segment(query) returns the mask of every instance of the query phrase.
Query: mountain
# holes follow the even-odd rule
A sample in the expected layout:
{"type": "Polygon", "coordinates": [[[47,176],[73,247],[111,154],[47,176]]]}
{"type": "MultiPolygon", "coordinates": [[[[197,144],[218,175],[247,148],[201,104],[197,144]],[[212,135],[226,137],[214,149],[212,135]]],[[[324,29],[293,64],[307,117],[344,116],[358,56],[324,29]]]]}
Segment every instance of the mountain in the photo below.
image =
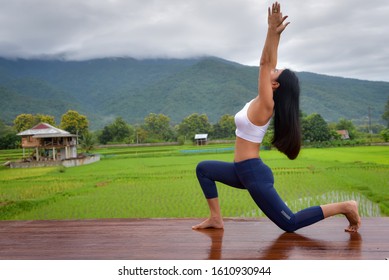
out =
{"type": "MultiPolygon", "coordinates": [[[[0,119],[10,124],[20,113],[45,114],[55,116],[57,123],[65,112],[71,109],[87,116],[92,129],[100,129],[119,115],[130,124],[142,123],[145,116],[151,113],[161,113],[170,117],[173,124],[181,122],[183,118],[193,113],[206,114],[213,124],[224,114],[233,114],[257,94],[258,67],[246,66],[214,57],[191,59],[160,59],[138,60],[130,58],[110,58],[85,61],[37,60],[16,60],[0,59],[0,119]]],[[[320,114],[328,121],[336,121],[340,118],[350,119],[358,123],[366,123],[370,106],[373,123],[382,122],[381,118],[389,93],[389,82],[375,82],[328,76],[305,72],[298,72],[301,84],[301,109],[308,114],[316,112],[320,114]]]]}

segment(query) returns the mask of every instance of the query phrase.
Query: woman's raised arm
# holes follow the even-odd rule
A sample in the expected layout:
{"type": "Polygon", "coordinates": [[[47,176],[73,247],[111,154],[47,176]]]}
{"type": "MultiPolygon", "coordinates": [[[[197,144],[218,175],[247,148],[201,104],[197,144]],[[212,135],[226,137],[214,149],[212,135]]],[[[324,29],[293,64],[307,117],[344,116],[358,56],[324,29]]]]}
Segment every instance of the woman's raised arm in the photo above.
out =
{"type": "Polygon", "coordinates": [[[288,16],[282,16],[281,6],[278,2],[272,3],[272,8],[268,7],[268,27],[267,34],[264,47],[262,53],[260,65],[270,65],[271,69],[275,69],[277,62],[277,54],[280,37],[281,34],[285,29],[289,22],[284,23],[284,22],[288,16]]]}
{"type": "Polygon", "coordinates": [[[261,106],[263,110],[267,110],[272,111],[273,107],[273,90],[271,78],[271,71],[275,69],[277,64],[277,60],[278,48],[281,33],[282,33],[290,22],[284,22],[288,16],[283,16],[281,10],[281,6],[277,1],[271,5],[273,6],[268,8],[268,27],[267,34],[265,42],[260,61],[259,86],[259,98],[261,101],[261,106]]]}

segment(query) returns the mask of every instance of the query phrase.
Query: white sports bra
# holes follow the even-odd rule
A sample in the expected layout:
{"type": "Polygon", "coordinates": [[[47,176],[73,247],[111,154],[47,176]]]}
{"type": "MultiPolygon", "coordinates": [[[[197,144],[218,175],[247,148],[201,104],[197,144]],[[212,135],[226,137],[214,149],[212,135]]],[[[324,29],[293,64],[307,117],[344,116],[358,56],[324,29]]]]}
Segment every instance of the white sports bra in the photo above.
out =
{"type": "Polygon", "coordinates": [[[261,143],[264,137],[271,120],[271,118],[265,125],[261,126],[257,126],[250,122],[247,115],[248,109],[250,105],[253,101],[254,99],[244,105],[243,109],[236,113],[235,118],[236,129],[235,134],[239,137],[251,142],[256,143],[261,143]]]}

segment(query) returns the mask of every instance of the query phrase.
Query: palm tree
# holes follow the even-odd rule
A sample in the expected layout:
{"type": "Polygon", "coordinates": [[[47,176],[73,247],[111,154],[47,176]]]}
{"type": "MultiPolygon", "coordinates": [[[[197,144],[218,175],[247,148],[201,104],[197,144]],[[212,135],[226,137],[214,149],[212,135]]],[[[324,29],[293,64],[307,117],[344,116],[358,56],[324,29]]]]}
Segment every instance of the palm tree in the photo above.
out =
{"type": "Polygon", "coordinates": [[[89,131],[85,131],[82,135],[80,141],[80,147],[87,153],[94,149],[95,141],[94,137],[93,136],[89,131]]]}

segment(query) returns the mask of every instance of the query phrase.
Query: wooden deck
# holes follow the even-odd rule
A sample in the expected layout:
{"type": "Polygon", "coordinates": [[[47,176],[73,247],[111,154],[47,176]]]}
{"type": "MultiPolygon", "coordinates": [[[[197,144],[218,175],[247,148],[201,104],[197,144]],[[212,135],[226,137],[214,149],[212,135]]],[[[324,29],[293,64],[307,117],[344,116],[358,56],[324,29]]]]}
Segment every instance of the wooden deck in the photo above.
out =
{"type": "Polygon", "coordinates": [[[389,258],[389,218],[363,218],[360,233],[349,234],[342,230],[347,224],[345,218],[335,217],[323,221],[294,233],[285,233],[279,229],[271,222],[265,218],[254,220],[225,219],[225,230],[211,230],[193,231],[191,226],[201,221],[197,219],[118,219],[96,220],[38,221],[0,221],[0,260],[48,260],[52,259],[59,260],[112,260],[192,260],[215,259],[269,259],[274,260],[285,259],[336,260],[340,259],[349,260],[383,260],[389,258]]]}

